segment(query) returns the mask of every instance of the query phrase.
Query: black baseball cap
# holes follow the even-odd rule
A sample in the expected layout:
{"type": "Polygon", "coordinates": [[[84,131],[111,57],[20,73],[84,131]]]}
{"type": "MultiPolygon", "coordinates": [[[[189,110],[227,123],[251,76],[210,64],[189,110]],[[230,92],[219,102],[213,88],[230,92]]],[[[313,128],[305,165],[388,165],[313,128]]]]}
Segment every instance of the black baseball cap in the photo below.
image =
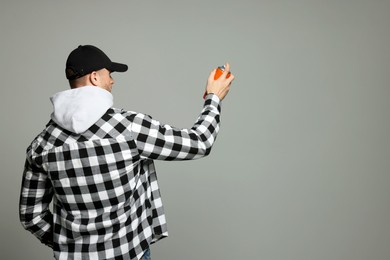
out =
{"type": "Polygon", "coordinates": [[[95,71],[105,68],[111,72],[124,72],[128,70],[128,66],[120,63],[112,62],[104,52],[98,48],[94,46],[90,45],[81,45],[70,53],[67,59],[65,73],[68,80],[76,79],[95,71]]]}

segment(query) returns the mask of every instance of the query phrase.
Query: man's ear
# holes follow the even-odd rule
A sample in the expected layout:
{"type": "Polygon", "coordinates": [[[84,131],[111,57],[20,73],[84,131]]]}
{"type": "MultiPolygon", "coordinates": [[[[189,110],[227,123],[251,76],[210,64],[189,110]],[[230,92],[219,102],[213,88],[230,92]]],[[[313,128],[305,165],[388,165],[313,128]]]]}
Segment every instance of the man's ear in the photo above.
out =
{"type": "Polygon", "coordinates": [[[90,81],[93,84],[91,85],[98,86],[100,82],[100,79],[99,75],[96,71],[92,71],[94,72],[91,72],[89,77],[90,81]]]}

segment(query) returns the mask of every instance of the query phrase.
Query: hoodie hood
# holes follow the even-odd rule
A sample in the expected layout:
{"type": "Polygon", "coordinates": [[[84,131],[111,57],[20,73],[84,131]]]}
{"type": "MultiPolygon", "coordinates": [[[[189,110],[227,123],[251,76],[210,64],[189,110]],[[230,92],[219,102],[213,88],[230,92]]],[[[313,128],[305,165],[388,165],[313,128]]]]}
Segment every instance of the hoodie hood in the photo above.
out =
{"type": "Polygon", "coordinates": [[[100,119],[113,104],[113,97],[111,93],[101,88],[94,86],[87,86],[68,90],[57,93],[50,98],[51,102],[52,102],[54,111],[51,115],[52,120],[60,126],[74,133],[78,134],[84,132],[100,119]]]}

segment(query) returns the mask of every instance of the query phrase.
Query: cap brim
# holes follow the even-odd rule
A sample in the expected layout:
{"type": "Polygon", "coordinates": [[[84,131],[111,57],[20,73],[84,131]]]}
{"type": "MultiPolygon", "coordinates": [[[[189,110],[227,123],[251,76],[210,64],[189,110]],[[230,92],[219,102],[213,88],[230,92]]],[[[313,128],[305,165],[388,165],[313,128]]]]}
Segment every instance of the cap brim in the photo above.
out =
{"type": "Polygon", "coordinates": [[[112,72],[124,72],[128,70],[128,66],[125,64],[118,63],[114,62],[112,62],[110,68],[108,69],[112,72]]]}

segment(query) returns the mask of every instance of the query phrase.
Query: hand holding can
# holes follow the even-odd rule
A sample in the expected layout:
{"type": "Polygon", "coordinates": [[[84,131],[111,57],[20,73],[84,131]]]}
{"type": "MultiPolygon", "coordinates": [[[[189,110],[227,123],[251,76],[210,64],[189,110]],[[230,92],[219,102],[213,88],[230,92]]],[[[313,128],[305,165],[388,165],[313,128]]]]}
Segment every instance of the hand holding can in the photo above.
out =
{"type": "Polygon", "coordinates": [[[205,94],[204,92],[203,99],[205,99],[207,95],[207,94],[212,93],[216,94],[221,100],[225,97],[230,88],[230,85],[234,78],[230,71],[230,66],[231,65],[227,64],[226,65],[220,66],[216,69],[210,75],[206,89],[205,94]],[[224,73],[226,78],[222,79],[217,82],[213,82],[213,81],[217,81],[224,73]],[[220,85],[218,86],[213,86],[215,85],[220,85]],[[213,75],[214,72],[214,77],[213,75]]]}

